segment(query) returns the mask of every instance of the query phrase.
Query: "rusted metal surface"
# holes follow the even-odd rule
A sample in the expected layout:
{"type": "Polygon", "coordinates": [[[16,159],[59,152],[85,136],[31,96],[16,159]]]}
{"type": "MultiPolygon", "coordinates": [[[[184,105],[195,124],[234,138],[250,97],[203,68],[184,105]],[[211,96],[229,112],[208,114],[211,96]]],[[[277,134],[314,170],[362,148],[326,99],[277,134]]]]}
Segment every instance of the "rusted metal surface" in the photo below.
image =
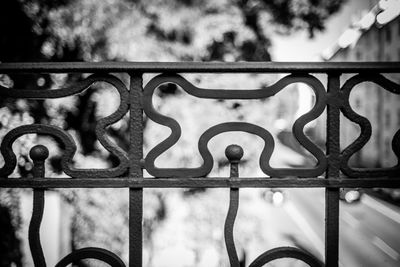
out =
{"type": "MultiPolygon", "coordinates": [[[[143,114],[142,101],[143,95],[142,78],[142,74],[132,73],[130,81],[130,101],[129,105],[130,125],[129,129],[130,139],[129,162],[129,179],[143,179],[142,163],[143,155],[143,114]]],[[[138,267],[142,266],[142,249],[143,236],[142,232],[143,208],[143,188],[129,188],[129,252],[129,267],[138,267]]]]}
{"type": "MultiPolygon", "coordinates": [[[[325,176],[327,180],[335,180],[339,178],[340,174],[340,104],[342,100],[339,95],[340,93],[340,73],[328,73],[327,96],[327,100],[328,104],[327,109],[327,128],[326,151],[328,160],[328,164],[325,176]]],[[[325,249],[325,259],[327,267],[338,267],[339,251],[339,188],[325,188],[325,238],[326,242],[325,249]]]]}
{"type": "MultiPolygon", "coordinates": [[[[66,88],[47,90],[21,90],[0,86],[0,98],[52,99],[75,95],[87,90],[96,82],[109,83],[119,94],[119,106],[114,113],[97,121],[96,136],[101,145],[118,159],[117,166],[107,169],[79,169],[73,164],[77,146],[73,138],[63,129],[50,125],[36,124],[20,126],[8,132],[1,142],[0,151],[4,159],[4,165],[0,167],[0,187],[33,188],[33,209],[28,238],[35,266],[46,266],[39,233],[45,202],[45,190],[51,188],[129,188],[129,266],[142,267],[142,242],[143,188],[212,188],[221,187],[230,189],[230,200],[224,228],[226,246],[231,266],[240,266],[235,244],[233,228],[239,206],[239,190],[246,187],[264,188],[279,187],[306,188],[317,187],[326,188],[325,263],[321,262],[313,256],[300,249],[291,247],[281,247],[264,252],[248,266],[257,267],[279,258],[293,258],[301,260],[311,266],[338,266],[339,214],[339,189],[345,187],[371,188],[376,187],[400,187],[400,163],[391,168],[359,169],[350,167],[348,162],[351,156],[362,148],[371,137],[371,125],[368,120],[354,111],[349,102],[350,93],[357,84],[368,81],[378,84],[390,93],[400,94],[400,86],[381,75],[381,73],[400,73],[400,62],[380,63],[204,63],[169,63],[165,62],[129,63],[0,63],[0,74],[15,73],[93,73],[84,80],[66,88]],[[154,91],[165,82],[176,84],[193,97],[209,99],[264,99],[272,97],[287,86],[299,82],[307,84],[313,91],[316,97],[314,107],[295,121],[292,131],[298,142],[316,158],[317,163],[314,167],[292,168],[272,168],[269,162],[276,146],[270,132],[264,128],[247,122],[226,122],[212,126],[203,133],[198,141],[198,151],[204,163],[198,168],[160,168],[155,165],[156,159],[176,144],[181,135],[181,127],[177,121],[157,111],[152,101],[154,91]],[[250,133],[261,138],[264,143],[258,165],[266,176],[262,177],[240,177],[238,165],[243,152],[239,146],[229,146],[225,153],[231,165],[230,177],[206,177],[212,169],[214,160],[207,146],[210,140],[220,134],[233,131],[250,133]],[[54,137],[63,150],[61,162],[62,171],[69,177],[58,178],[46,177],[44,163],[48,155],[47,147],[41,146],[33,147],[30,154],[34,164],[34,178],[7,178],[16,169],[17,161],[11,145],[18,137],[33,133],[54,137]],[[287,73],[271,86],[261,89],[234,90],[208,89],[196,87],[178,73],[287,73]],[[145,115],[155,123],[168,127],[172,131],[167,138],[154,146],[147,154],[143,156],[143,119],[145,115]],[[304,127],[323,113],[327,109],[327,149],[326,154],[304,134],[304,127]],[[127,152],[109,139],[105,129],[122,118],[129,113],[129,134],[130,146],[127,152]],[[340,113],[361,127],[360,136],[344,150],[340,151],[340,113]],[[126,73],[131,77],[128,85],[109,73],[126,73]],[[328,83],[326,87],[312,73],[322,73],[327,75],[328,83]],[[341,86],[339,80],[340,75],[349,73],[356,74],[341,86]],[[159,73],[143,86],[143,73],[159,73]],[[143,168],[154,177],[143,178],[143,168]]],[[[113,266],[125,266],[121,259],[112,252],[102,248],[87,247],[79,249],[62,258],[56,266],[66,266],[78,260],[93,258],[113,266]]],[[[400,130],[393,137],[392,148],[396,156],[400,158],[400,130]]]]}

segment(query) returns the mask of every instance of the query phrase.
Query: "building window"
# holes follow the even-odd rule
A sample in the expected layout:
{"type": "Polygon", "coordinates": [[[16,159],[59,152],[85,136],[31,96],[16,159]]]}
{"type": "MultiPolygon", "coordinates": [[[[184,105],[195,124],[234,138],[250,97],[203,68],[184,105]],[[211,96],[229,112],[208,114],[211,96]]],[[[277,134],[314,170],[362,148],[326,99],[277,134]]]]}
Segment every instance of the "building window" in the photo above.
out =
{"type": "Polygon", "coordinates": [[[391,149],[391,143],[388,137],[387,139],[386,137],[385,142],[385,151],[386,157],[389,157],[391,152],[390,153],[391,149]]]}
{"type": "Polygon", "coordinates": [[[370,47],[369,46],[369,34],[365,34],[363,40],[364,43],[366,48],[370,47]]]}
{"type": "Polygon", "coordinates": [[[362,55],[361,51],[357,51],[356,54],[356,58],[357,60],[361,60],[362,59],[362,55]]]}
{"type": "Polygon", "coordinates": [[[400,20],[398,20],[398,34],[400,37],[400,20]]]}
{"type": "Polygon", "coordinates": [[[385,126],[388,130],[390,128],[391,120],[390,112],[388,111],[386,111],[385,114],[385,126]]]}
{"type": "Polygon", "coordinates": [[[392,38],[391,33],[391,29],[389,25],[387,25],[386,28],[386,41],[390,43],[392,38]]]}

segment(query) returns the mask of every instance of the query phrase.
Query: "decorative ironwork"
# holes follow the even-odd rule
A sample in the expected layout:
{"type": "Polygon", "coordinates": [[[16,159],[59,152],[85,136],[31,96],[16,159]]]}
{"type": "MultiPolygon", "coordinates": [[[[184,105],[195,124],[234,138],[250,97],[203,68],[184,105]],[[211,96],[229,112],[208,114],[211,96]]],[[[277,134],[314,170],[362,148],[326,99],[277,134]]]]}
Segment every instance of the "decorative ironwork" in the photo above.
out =
{"type": "MultiPolygon", "coordinates": [[[[361,127],[361,132],[359,137],[342,152],[342,156],[343,160],[341,166],[341,171],[350,177],[368,177],[387,176],[395,178],[400,178],[399,174],[400,172],[400,160],[395,167],[388,168],[364,169],[356,169],[348,166],[348,161],[353,154],[358,151],[367,143],[371,136],[372,131],[371,129],[371,125],[368,119],[356,113],[351,107],[349,103],[349,97],[352,90],[356,85],[365,82],[372,82],[379,85],[386,90],[395,94],[400,94],[400,85],[395,83],[381,75],[376,74],[374,75],[357,75],[347,80],[341,90],[342,94],[344,95],[341,109],[344,115],[353,122],[357,123],[361,127]]],[[[398,130],[393,137],[392,145],[392,149],[399,160],[400,157],[400,130],[398,130]]]]}
{"type": "MultiPolygon", "coordinates": [[[[89,248],[84,248],[74,251],[66,256],[55,265],[55,267],[66,267],[71,264],[80,260],[85,259],[96,259],[108,264],[113,267],[125,267],[125,265],[121,259],[118,256],[111,252],[102,248],[88,247],[89,248]]],[[[44,265],[37,265],[40,266],[46,266],[44,265]]]]}
{"type": "Polygon", "coordinates": [[[326,170],[326,159],[324,153],[304,135],[303,129],[306,124],[315,119],[323,112],[325,105],[325,91],[321,82],[315,77],[308,75],[296,75],[292,74],[281,79],[273,85],[262,89],[254,90],[229,90],[205,89],[197,88],[182,77],[178,75],[161,75],[157,76],[147,83],[144,89],[144,111],[149,118],[154,121],[171,129],[171,134],[148,153],[145,159],[145,167],[148,172],[156,177],[205,177],[211,170],[214,162],[212,156],[207,147],[208,142],[215,136],[222,133],[232,131],[239,131],[246,132],[257,135],[263,139],[265,144],[260,160],[260,166],[265,174],[275,177],[295,176],[304,177],[311,177],[320,175],[326,170]],[[295,136],[306,149],[319,161],[315,168],[308,169],[290,168],[272,168],[269,163],[274,147],[274,141],[272,135],[265,129],[256,125],[240,122],[233,122],[216,125],[204,132],[199,139],[198,148],[204,162],[202,166],[198,168],[157,168],[154,163],[157,157],[174,145],[180,139],[181,131],[179,123],[172,118],[162,115],[155,110],[152,103],[152,97],[155,89],[160,85],[167,82],[177,84],[188,93],[199,98],[226,99],[258,99],[271,97],[276,94],[290,84],[301,82],[307,84],[313,89],[317,100],[315,106],[307,113],[297,119],[293,126],[293,132],[295,136]]]}
{"type": "MultiPolygon", "coordinates": [[[[44,189],[33,189],[33,208],[31,220],[29,227],[29,243],[31,250],[33,259],[35,266],[44,266],[46,265],[44,256],[40,240],[40,226],[42,219],[44,210],[45,200],[45,193],[44,189]]],[[[41,145],[37,145],[32,148],[30,152],[30,156],[33,161],[34,166],[33,167],[34,177],[44,177],[45,168],[44,164],[49,155],[49,151],[45,146],[41,145]]]]}
{"type": "MultiPolygon", "coordinates": [[[[233,230],[234,224],[239,206],[239,189],[231,187],[230,190],[230,200],[228,212],[225,223],[224,234],[226,246],[231,266],[239,267],[239,261],[234,242],[233,230]]],[[[232,178],[239,178],[239,164],[240,160],[243,156],[243,150],[240,146],[236,145],[229,145],[226,149],[225,153],[231,165],[230,176],[232,178]]]]}
{"type": "Polygon", "coordinates": [[[119,166],[113,168],[101,170],[97,169],[78,169],[71,167],[73,158],[77,148],[73,138],[66,132],[59,128],[54,126],[34,124],[32,125],[24,125],[16,128],[9,132],[4,138],[1,144],[1,152],[5,160],[5,164],[0,170],[0,177],[6,177],[12,173],[16,166],[16,157],[11,147],[14,141],[19,137],[25,134],[34,133],[45,135],[49,135],[55,138],[65,149],[62,159],[62,169],[65,173],[73,178],[86,177],[116,177],[127,172],[129,161],[125,151],[112,143],[106,135],[106,128],[110,125],[118,121],[127,113],[129,104],[129,93],[125,85],[116,77],[109,75],[92,75],[83,81],[66,88],[51,90],[30,90],[10,89],[0,86],[0,95],[4,97],[36,99],[59,98],[81,93],[88,88],[95,82],[107,82],[117,89],[120,96],[120,104],[117,110],[112,114],[98,121],[95,129],[97,138],[103,147],[118,158],[119,162],[119,166]]]}
{"type": "MultiPolygon", "coordinates": [[[[20,90],[0,86],[0,96],[10,98],[46,99],[66,97],[83,92],[96,82],[105,82],[113,86],[119,93],[120,101],[118,109],[110,115],[99,120],[96,127],[97,139],[104,148],[118,159],[119,163],[116,167],[105,169],[78,169],[73,166],[73,159],[77,148],[74,139],[66,132],[55,126],[39,124],[23,125],[8,132],[1,142],[0,149],[5,164],[0,168],[0,187],[33,188],[33,210],[29,230],[29,243],[35,266],[46,266],[39,233],[45,202],[45,190],[49,188],[67,188],[124,187],[130,189],[129,202],[129,266],[142,267],[142,246],[143,188],[195,187],[202,188],[221,187],[230,188],[230,200],[224,228],[226,246],[231,266],[240,266],[234,242],[233,228],[239,206],[239,189],[245,187],[326,187],[325,264],[304,251],[293,247],[281,247],[264,252],[248,266],[259,267],[273,260],[286,257],[298,259],[312,266],[338,266],[339,210],[339,189],[343,187],[400,187],[400,160],[393,168],[359,169],[349,167],[349,158],[364,146],[371,136],[371,123],[352,109],[349,102],[350,93],[357,84],[368,81],[375,83],[394,94],[400,94],[400,86],[378,73],[400,73],[400,62],[368,64],[350,63],[4,63],[0,64],[0,73],[94,73],[88,78],[69,87],[51,90],[20,90]],[[154,161],[180,139],[181,131],[179,123],[172,118],[162,114],[155,109],[152,102],[153,93],[162,83],[174,83],[194,97],[212,99],[259,99],[272,97],[290,84],[300,82],[309,85],[316,97],[315,106],[295,121],[292,131],[298,142],[316,158],[317,164],[310,168],[272,168],[269,163],[275,144],[271,133],[259,126],[244,122],[227,122],[212,126],[202,134],[198,141],[198,149],[204,163],[199,168],[157,168],[154,161]],[[262,138],[264,145],[259,161],[260,168],[267,176],[254,178],[240,177],[238,165],[243,153],[242,147],[231,145],[225,151],[231,167],[230,177],[206,177],[212,169],[214,160],[207,146],[209,141],[217,135],[231,131],[246,132],[262,138]],[[62,147],[62,171],[70,177],[54,178],[45,176],[44,163],[50,153],[45,146],[39,145],[32,147],[30,154],[34,164],[33,170],[34,178],[7,178],[16,168],[17,161],[12,145],[18,137],[31,133],[52,136],[62,147]],[[288,73],[271,86],[261,89],[241,90],[199,89],[177,73],[240,73],[288,73]],[[171,134],[143,156],[143,115],[157,123],[171,129],[171,134]],[[327,106],[327,149],[325,153],[314,144],[304,133],[304,126],[321,115],[327,106]],[[130,145],[128,154],[107,137],[106,128],[123,118],[129,112],[130,145]],[[340,147],[340,112],[361,127],[361,135],[341,152],[340,147]],[[130,86],[108,73],[127,73],[130,77],[130,86]],[[328,80],[326,88],[317,78],[309,73],[327,74],[328,80]],[[143,86],[143,73],[161,73],[143,86]],[[346,73],[357,74],[340,86],[340,76],[346,73]],[[155,177],[143,178],[143,169],[155,177]]],[[[77,260],[93,258],[113,266],[125,266],[121,259],[113,253],[105,249],[89,247],[76,250],[59,261],[57,267],[66,266],[77,260]]],[[[392,148],[399,161],[400,155],[400,129],[393,138],[392,148]]]]}

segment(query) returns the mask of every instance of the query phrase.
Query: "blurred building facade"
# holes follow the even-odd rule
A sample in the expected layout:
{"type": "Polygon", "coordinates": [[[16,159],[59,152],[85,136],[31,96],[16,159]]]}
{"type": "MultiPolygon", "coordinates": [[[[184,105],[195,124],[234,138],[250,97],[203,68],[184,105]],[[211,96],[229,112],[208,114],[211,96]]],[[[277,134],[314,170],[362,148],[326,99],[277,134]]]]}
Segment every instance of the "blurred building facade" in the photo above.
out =
{"type": "MultiPolygon", "coordinates": [[[[322,53],[322,60],[342,62],[350,61],[357,62],[377,62],[400,61],[400,0],[381,1],[359,20],[355,22],[347,29],[343,33],[334,45],[322,53]]],[[[363,149],[351,158],[351,165],[361,167],[391,167],[397,163],[396,157],[392,150],[392,140],[395,133],[400,127],[400,96],[390,93],[374,83],[364,82],[354,88],[350,96],[350,104],[354,111],[370,120],[372,127],[372,136],[363,149]]],[[[343,149],[353,142],[360,134],[360,129],[358,125],[349,121],[341,113],[341,148],[343,149]]],[[[317,120],[314,130],[317,139],[325,140],[326,132],[326,113],[317,120]]],[[[400,83],[400,76],[396,74],[385,74],[385,76],[396,83],[400,83]]],[[[342,85],[352,75],[342,75],[341,80],[342,85]]]]}

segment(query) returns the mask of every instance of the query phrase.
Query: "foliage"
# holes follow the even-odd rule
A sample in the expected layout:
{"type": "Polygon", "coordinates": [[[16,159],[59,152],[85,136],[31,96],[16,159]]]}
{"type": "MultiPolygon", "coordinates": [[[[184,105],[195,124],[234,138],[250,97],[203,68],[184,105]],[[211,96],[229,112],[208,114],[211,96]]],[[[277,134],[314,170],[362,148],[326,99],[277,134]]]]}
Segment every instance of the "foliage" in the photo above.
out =
{"type": "MultiPolygon", "coordinates": [[[[0,266],[12,266],[13,263],[16,266],[22,266],[19,234],[15,230],[19,228],[21,224],[21,220],[19,212],[19,198],[20,190],[16,189],[0,189],[0,266]]],[[[7,107],[0,107],[0,140],[2,140],[5,134],[12,129],[21,125],[32,123],[32,119],[27,112],[13,114],[7,107]]],[[[11,176],[15,176],[17,173],[21,176],[26,177],[28,174],[32,166],[27,159],[28,148],[33,146],[33,137],[28,135],[17,140],[13,146],[15,153],[23,155],[19,158],[17,168],[11,176]]],[[[4,79],[0,75],[0,82],[7,83],[4,79]]],[[[17,106],[25,103],[20,101],[16,103],[17,106]]],[[[0,164],[3,165],[3,158],[0,159],[0,164]]]]}
{"type": "Polygon", "coordinates": [[[58,61],[86,60],[90,61],[107,60],[202,60],[269,60],[271,57],[267,49],[272,45],[267,35],[274,30],[286,34],[299,29],[307,29],[311,35],[324,29],[324,23],[328,17],[338,11],[344,0],[276,0],[272,1],[260,0],[208,0],[194,1],[180,0],[162,1],[158,0],[136,1],[122,0],[118,1],[110,0],[103,1],[85,0],[81,1],[71,0],[48,1],[30,0],[6,0],[1,3],[0,26],[3,34],[0,38],[1,48],[0,61],[41,61],[45,60],[58,61]],[[227,54],[233,54],[233,58],[227,54]]]}
{"type": "Polygon", "coordinates": [[[20,240],[18,239],[16,229],[19,225],[19,221],[15,222],[18,217],[19,206],[17,201],[18,199],[16,190],[9,189],[7,190],[0,190],[0,237],[1,235],[0,244],[0,266],[16,266],[20,267],[22,263],[21,262],[22,256],[20,248],[20,240]]]}

